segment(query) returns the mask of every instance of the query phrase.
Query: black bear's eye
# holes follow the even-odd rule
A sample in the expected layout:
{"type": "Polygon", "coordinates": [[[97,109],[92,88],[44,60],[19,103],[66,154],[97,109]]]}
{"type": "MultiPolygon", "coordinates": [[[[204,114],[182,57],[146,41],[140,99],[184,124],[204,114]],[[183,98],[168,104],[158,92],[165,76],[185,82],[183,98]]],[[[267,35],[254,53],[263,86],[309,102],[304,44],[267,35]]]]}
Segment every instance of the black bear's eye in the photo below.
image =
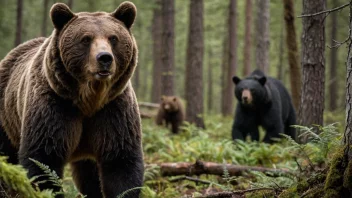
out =
{"type": "Polygon", "coordinates": [[[90,44],[91,40],[92,40],[91,37],[87,36],[86,36],[82,38],[81,43],[85,44],[86,45],[90,44]]]}
{"type": "Polygon", "coordinates": [[[113,36],[109,37],[109,40],[112,45],[116,45],[118,41],[118,38],[116,36],[113,36]]]}

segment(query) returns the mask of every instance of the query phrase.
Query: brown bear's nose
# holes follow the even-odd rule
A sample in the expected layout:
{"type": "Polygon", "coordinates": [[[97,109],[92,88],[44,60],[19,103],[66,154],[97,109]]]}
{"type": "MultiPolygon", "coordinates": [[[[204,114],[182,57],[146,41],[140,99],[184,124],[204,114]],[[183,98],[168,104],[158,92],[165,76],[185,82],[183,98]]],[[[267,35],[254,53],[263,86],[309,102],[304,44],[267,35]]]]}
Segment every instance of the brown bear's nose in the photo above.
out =
{"type": "MultiPolygon", "coordinates": [[[[96,56],[96,58],[97,60],[100,65],[104,67],[109,67],[111,65],[113,58],[111,54],[107,52],[102,52],[100,53],[96,56]]],[[[104,69],[109,69],[107,68],[106,68],[104,69]]]]}

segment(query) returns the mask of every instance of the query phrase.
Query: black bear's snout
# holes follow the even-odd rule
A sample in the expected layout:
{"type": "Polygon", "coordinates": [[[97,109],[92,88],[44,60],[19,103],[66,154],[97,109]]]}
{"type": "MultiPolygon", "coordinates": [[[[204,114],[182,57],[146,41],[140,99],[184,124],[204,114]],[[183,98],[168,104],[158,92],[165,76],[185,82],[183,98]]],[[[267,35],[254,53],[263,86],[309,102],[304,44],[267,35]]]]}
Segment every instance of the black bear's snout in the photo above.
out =
{"type": "Polygon", "coordinates": [[[113,59],[112,55],[108,52],[103,52],[99,53],[96,57],[96,58],[98,62],[101,66],[106,67],[103,69],[109,69],[110,66],[113,60],[113,59]]]}
{"type": "Polygon", "coordinates": [[[247,101],[248,99],[248,97],[247,96],[243,96],[242,99],[242,100],[247,101]]]}

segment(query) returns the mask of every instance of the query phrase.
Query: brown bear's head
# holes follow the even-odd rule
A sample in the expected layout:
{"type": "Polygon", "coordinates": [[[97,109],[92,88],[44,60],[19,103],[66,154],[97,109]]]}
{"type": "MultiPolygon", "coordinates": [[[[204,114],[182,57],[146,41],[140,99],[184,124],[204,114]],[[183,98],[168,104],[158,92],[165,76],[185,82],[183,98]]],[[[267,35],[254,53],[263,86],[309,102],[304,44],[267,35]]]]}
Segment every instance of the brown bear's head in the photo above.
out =
{"type": "Polygon", "coordinates": [[[102,107],[105,103],[114,98],[123,91],[132,75],[136,66],[137,58],[137,47],[133,36],[130,31],[136,16],[136,8],[132,2],[123,2],[113,13],[100,12],[90,13],[86,12],[74,13],[64,3],[58,3],[53,5],[50,12],[51,18],[55,29],[50,38],[49,49],[46,50],[46,62],[46,72],[50,86],[60,95],[67,98],[77,99],[76,103],[84,108],[88,111],[93,111],[102,107]]]}
{"type": "Polygon", "coordinates": [[[176,112],[180,110],[180,99],[176,98],[178,97],[172,96],[162,96],[161,99],[161,109],[162,107],[165,112],[176,112]]]}
{"type": "Polygon", "coordinates": [[[81,82],[94,81],[100,81],[111,80],[120,77],[127,68],[132,58],[134,41],[129,31],[134,21],[136,14],[136,7],[131,3],[125,2],[118,7],[114,12],[109,14],[101,12],[93,13],[80,13],[74,14],[65,4],[59,3],[52,6],[51,13],[51,18],[56,30],[59,32],[58,45],[62,61],[68,72],[76,79],[81,82]]]}

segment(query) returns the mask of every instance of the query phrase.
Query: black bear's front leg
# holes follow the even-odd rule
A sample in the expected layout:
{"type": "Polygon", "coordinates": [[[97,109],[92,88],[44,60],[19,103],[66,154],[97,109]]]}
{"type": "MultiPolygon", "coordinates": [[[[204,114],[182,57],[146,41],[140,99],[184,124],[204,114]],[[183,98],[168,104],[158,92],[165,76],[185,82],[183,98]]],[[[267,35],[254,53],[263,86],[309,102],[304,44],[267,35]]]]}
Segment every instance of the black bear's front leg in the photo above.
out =
{"type": "Polygon", "coordinates": [[[232,139],[235,140],[237,139],[244,140],[249,133],[250,135],[252,140],[259,141],[259,135],[258,126],[256,122],[256,120],[255,113],[243,110],[241,106],[239,104],[236,109],[236,112],[234,122],[232,128],[232,139]]]}
{"type": "MultiPolygon", "coordinates": [[[[44,97],[29,102],[26,113],[22,122],[21,141],[19,152],[19,162],[24,168],[28,170],[28,177],[31,178],[35,176],[40,176],[34,180],[34,184],[38,186],[41,190],[46,189],[51,189],[55,192],[58,192],[62,189],[55,182],[49,181],[43,169],[32,161],[30,160],[33,159],[43,164],[48,166],[51,171],[55,171],[58,176],[62,178],[64,166],[68,157],[76,147],[81,134],[81,121],[77,109],[73,108],[71,104],[64,101],[56,97],[42,96],[44,97]]],[[[55,197],[64,197],[61,193],[55,197]]]]}

